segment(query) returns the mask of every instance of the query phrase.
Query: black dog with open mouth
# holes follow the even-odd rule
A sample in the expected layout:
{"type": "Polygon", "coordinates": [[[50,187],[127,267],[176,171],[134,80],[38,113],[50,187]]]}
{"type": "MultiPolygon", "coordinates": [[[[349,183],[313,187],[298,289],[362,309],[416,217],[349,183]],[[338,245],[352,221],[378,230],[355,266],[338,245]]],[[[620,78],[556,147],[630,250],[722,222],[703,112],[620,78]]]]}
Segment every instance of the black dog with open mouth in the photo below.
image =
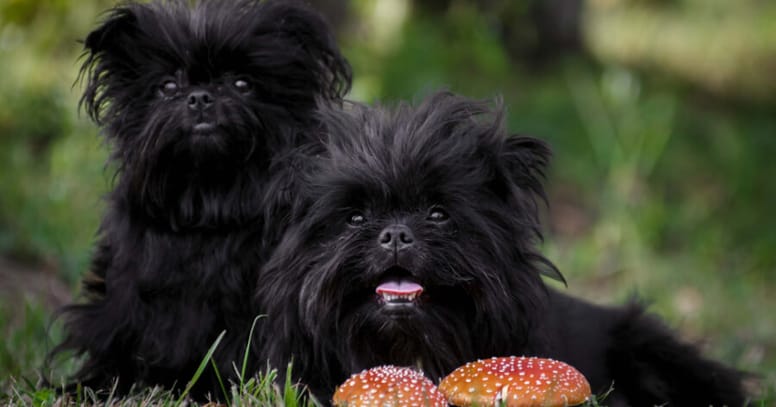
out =
{"type": "MultiPolygon", "coordinates": [[[[253,319],[260,312],[251,305],[259,270],[281,230],[299,166],[303,165],[306,140],[317,139],[316,103],[339,103],[350,86],[351,72],[323,18],[307,6],[293,1],[216,1],[158,0],[150,2],[129,1],[109,11],[104,22],[86,38],[82,76],[87,82],[81,103],[101,128],[112,152],[110,164],[117,168],[116,186],[109,194],[89,277],[83,283],[87,302],[66,308],[66,339],[53,353],[69,350],[85,355],[85,363],[74,379],[87,386],[109,389],[117,377],[119,393],[134,385],[185,386],[217,336],[225,329],[227,333],[214,358],[224,380],[234,374],[233,363],[240,365],[253,319]]],[[[201,379],[195,392],[219,392],[215,380],[201,379]]],[[[249,359],[260,369],[265,366],[254,357],[249,359]]]]}
{"type": "Polygon", "coordinates": [[[259,296],[267,313],[263,345],[274,365],[282,368],[292,358],[294,373],[322,401],[330,400],[334,387],[355,372],[381,364],[418,366],[435,381],[466,362],[491,356],[532,355],[556,358],[576,366],[588,377],[595,392],[601,393],[615,385],[606,405],[741,406],[745,401],[739,372],[703,358],[695,348],[677,340],[674,334],[636,304],[621,308],[606,308],[579,301],[544,286],[541,274],[563,278],[535,247],[540,235],[537,198],[543,197],[542,174],[551,154],[545,143],[530,137],[508,137],[503,124],[503,111],[485,102],[473,101],[444,92],[435,94],[416,107],[401,105],[395,110],[354,105],[344,110],[333,109],[323,114],[329,137],[327,147],[310,174],[307,211],[289,228],[263,273],[259,296]]]}

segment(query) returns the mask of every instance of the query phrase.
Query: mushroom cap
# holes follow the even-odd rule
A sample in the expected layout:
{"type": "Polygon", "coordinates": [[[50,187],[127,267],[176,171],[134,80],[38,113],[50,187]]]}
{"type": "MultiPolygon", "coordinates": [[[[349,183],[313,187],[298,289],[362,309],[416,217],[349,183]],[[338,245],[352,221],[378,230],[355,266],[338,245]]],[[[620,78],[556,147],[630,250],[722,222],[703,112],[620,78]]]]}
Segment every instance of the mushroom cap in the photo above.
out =
{"type": "Polygon", "coordinates": [[[440,382],[439,389],[453,405],[463,407],[475,405],[481,407],[498,405],[503,401],[507,407],[545,407],[578,405],[586,401],[591,395],[590,385],[580,372],[568,364],[559,361],[534,357],[512,357],[496,357],[469,363],[455,370],[440,382]]]}
{"type": "Polygon", "coordinates": [[[333,405],[340,407],[360,407],[375,406],[384,407],[388,406],[399,407],[448,407],[447,401],[434,384],[420,372],[411,368],[391,366],[381,366],[365,370],[352,376],[337,388],[333,397],[333,405]]]}

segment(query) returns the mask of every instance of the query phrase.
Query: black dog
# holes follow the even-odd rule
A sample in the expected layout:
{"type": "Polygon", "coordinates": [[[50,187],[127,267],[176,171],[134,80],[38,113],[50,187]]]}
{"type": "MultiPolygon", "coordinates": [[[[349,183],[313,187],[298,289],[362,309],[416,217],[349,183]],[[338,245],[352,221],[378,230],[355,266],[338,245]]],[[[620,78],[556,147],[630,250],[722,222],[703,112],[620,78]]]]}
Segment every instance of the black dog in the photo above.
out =
{"type": "Polygon", "coordinates": [[[267,313],[264,348],[275,366],[281,367],[293,358],[295,375],[322,401],[330,400],[334,387],[356,371],[382,364],[419,366],[435,381],[466,362],[491,356],[536,355],[564,360],[582,370],[598,395],[614,384],[614,391],[605,403],[610,406],[650,406],[666,403],[672,406],[741,406],[745,401],[739,372],[702,358],[694,347],[679,342],[659,321],[644,314],[639,305],[603,309],[546,288],[540,275],[556,273],[551,263],[538,252],[535,244],[540,238],[537,197],[544,197],[541,179],[551,151],[542,141],[527,137],[508,137],[503,125],[503,110],[446,93],[437,93],[417,107],[402,105],[393,110],[355,105],[348,111],[332,109],[324,114],[330,140],[309,180],[307,212],[290,227],[264,271],[258,297],[267,313]]]}
{"type": "MultiPolygon", "coordinates": [[[[53,353],[71,349],[87,358],[75,380],[95,388],[110,388],[117,377],[119,393],[134,385],[185,386],[212,343],[224,329],[228,332],[214,356],[221,375],[230,378],[234,364],[241,364],[251,324],[258,311],[251,306],[258,272],[282,228],[298,165],[302,165],[306,141],[314,139],[318,126],[314,113],[318,100],[338,104],[350,85],[351,72],[322,16],[305,6],[292,1],[172,1],[129,2],[111,10],[103,24],[86,37],[82,77],[88,81],[81,105],[102,128],[112,152],[111,164],[117,168],[117,184],[108,197],[108,208],[101,225],[90,277],[85,280],[84,293],[89,301],[66,308],[66,339],[53,353]]],[[[202,379],[196,391],[218,393],[215,381],[202,379]]],[[[250,358],[261,369],[264,364],[250,358]]]]}

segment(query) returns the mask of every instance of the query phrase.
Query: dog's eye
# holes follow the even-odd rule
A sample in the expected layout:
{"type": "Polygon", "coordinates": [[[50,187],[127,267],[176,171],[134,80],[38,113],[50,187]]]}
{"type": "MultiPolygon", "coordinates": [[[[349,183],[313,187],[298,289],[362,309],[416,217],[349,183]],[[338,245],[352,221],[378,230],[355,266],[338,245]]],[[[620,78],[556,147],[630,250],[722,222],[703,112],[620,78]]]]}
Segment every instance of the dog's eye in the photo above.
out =
{"type": "Polygon", "coordinates": [[[358,226],[363,224],[367,221],[366,220],[365,216],[361,213],[359,212],[355,212],[350,214],[348,219],[348,223],[353,226],[358,226]]]}
{"type": "Polygon", "coordinates": [[[430,211],[428,215],[427,220],[434,222],[438,222],[439,223],[447,221],[449,217],[448,213],[439,207],[433,207],[430,211]]]}
{"type": "Polygon", "coordinates": [[[251,85],[247,80],[243,79],[237,79],[234,83],[235,88],[241,92],[246,92],[250,90],[251,89],[251,85]]]}
{"type": "Polygon", "coordinates": [[[160,88],[160,92],[165,96],[172,96],[176,94],[178,90],[178,85],[175,81],[171,80],[166,81],[161,84],[160,88]]]}

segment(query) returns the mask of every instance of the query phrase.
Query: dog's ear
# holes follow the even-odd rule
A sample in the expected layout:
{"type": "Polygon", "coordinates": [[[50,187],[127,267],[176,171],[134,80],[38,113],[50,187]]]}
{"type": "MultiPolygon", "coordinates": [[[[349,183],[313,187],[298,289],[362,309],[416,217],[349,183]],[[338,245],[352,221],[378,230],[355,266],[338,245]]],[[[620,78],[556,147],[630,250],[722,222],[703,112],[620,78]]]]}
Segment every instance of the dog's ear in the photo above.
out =
{"type": "MultiPolygon", "coordinates": [[[[305,92],[314,90],[325,98],[331,100],[341,100],[349,90],[352,80],[352,68],[340,51],[332,28],[321,14],[306,3],[299,0],[269,0],[264,3],[259,18],[265,21],[274,22],[274,29],[272,41],[289,41],[283,45],[283,55],[276,56],[279,61],[294,61],[285,67],[288,75],[293,74],[295,81],[311,76],[315,79],[308,84],[298,83],[306,87],[305,92]],[[294,72],[299,68],[301,72],[294,72]]],[[[263,36],[267,34],[266,27],[270,24],[261,24],[259,34],[263,36]]]]}
{"type": "Polygon", "coordinates": [[[103,114],[103,108],[109,98],[105,91],[110,77],[121,77],[131,81],[131,73],[137,71],[136,67],[139,62],[130,55],[136,46],[134,40],[139,34],[137,13],[129,5],[113,9],[107,16],[104,22],[89,34],[83,42],[84,46],[83,62],[78,79],[86,81],[85,91],[80,102],[92,119],[101,124],[103,114]]]}
{"type": "Polygon", "coordinates": [[[84,42],[84,47],[87,52],[93,54],[125,51],[120,45],[125,45],[127,39],[135,35],[137,31],[137,18],[134,11],[128,7],[114,9],[108,16],[106,20],[97,28],[88,35],[84,42]]]}
{"type": "MultiPolygon", "coordinates": [[[[541,232],[539,228],[539,212],[537,202],[537,197],[547,203],[547,198],[543,183],[545,172],[551,157],[551,149],[547,143],[536,138],[519,135],[513,135],[505,140],[499,161],[508,187],[508,199],[511,205],[521,211],[533,220],[534,233],[541,238],[541,232]]],[[[559,270],[549,261],[542,257],[538,257],[539,273],[567,285],[566,280],[559,270]]]]}
{"type": "Polygon", "coordinates": [[[546,195],[543,186],[545,171],[549,163],[551,156],[551,150],[547,143],[541,140],[531,137],[519,135],[513,135],[505,140],[500,160],[510,180],[522,189],[527,190],[546,201],[546,195]]]}

